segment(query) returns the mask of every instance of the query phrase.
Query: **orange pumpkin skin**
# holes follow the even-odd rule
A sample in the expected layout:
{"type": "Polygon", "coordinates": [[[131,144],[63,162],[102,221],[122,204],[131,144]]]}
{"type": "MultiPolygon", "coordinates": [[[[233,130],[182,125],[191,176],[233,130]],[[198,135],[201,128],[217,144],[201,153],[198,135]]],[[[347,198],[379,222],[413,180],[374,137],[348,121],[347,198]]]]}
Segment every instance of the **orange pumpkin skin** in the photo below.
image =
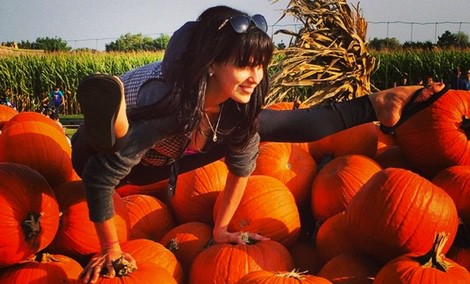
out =
{"type": "Polygon", "coordinates": [[[130,224],[129,239],[149,239],[157,241],[167,232],[174,227],[176,223],[174,218],[167,205],[155,197],[143,194],[134,194],[122,198],[128,211],[130,224]]]}
{"type": "Polygon", "coordinates": [[[403,283],[446,283],[459,284],[470,283],[470,275],[467,269],[451,260],[446,258],[442,251],[443,246],[446,244],[448,235],[445,232],[436,234],[435,242],[429,252],[423,255],[410,254],[402,255],[393,259],[383,266],[377,274],[374,284],[403,283]]]}
{"type": "MultiPolygon", "coordinates": [[[[182,267],[173,253],[161,244],[157,242],[151,240],[145,239],[136,239],[127,241],[121,244],[121,249],[125,252],[131,254],[136,261],[139,269],[140,267],[140,263],[150,264],[154,264],[165,269],[176,281],[178,283],[184,283],[185,277],[182,267]]],[[[151,282],[156,280],[147,280],[151,282]]]]}
{"type": "Polygon", "coordinates": [[[0,282],[5,284],[10,283],[64,283],[77,284],[82,282],[78,278],[83,269],[79,263],[70,257],[63,255],[54,255],[44,254],[43,258],[38,260],[32,259],[10,267],[2,269],[0,272],[0,282]]]}
{"type": "Polygon", "coordinates": [[[458,214],[464,224],[468,227],[470,227],[470,166],[456,165],[458,166],[452,166],[441,171],[432,179],[433,183],[446,191],[450,196],[456,205],[458,214]]]}
{"type": "MultiPolygon", "coordinates": [[[[89,257],[97,252],[101,250],[99,240],[95,230],[94,224],[89,218],[89,212],[84,189],[82,181],[70,181],[62,184],[54,188],[61,213],[59,229],[54,239],[48,249],[51,253],[63,254],[74,258],[84,265],[83,262],[87,262],[89,257]]],[[[116,226],[119,241],[123,242],[128,239],[129,223],[129,218],[126,206],[118,193],[114,193],[113,197],[115,214],[113,218],[116,226]]]]}
{"type": "Polygon", "coordinates": [[[288,249],[293,259],[296,270],[301,272],[304,271],[308,271],[308,273],[313,275],[317,274],[317,273],[320,268],[320,260],[316,249],[312,243],[304,241],[298,241],[290,246],[288,249]]]}
{"type": "Polygon", "coordinates": [[[345,211],[345,223],[347,235],[352,244],[362,252],[369,254],[379,261],[384,263],[389,261],[393,258],[406,253],[412,253],[425,254],[433,244],[435,232],[450,232],[450,240],[442,252],[447,252],[456,234],[458,225],[458,218],[456,208],[453,201],[447,193],[424,178],[410,171],[396,168],[389,168],[380,171],[369,180],[354,197],[345,211]]]}
{"type": "Polygon", "coordinates": [[[221,283],[228,284],[234,284],[245,275],[250,272],[258,270],[283,271],[291,271],[293,268],[293,261],[287,249],[281,244],[275,241],[267,240],[250,244],[216,244],[201,252],[194,261],[189,274],[189,284],[217,284],[221,283]]]}
{"type": "Polygon", "coordinates": [[[311,210],[314,218],[317,222],[321,222],[332,216],[345,210],[353,196],[357,193],[363,184],[369,180],[371,176],[381,170],[381,167],[372,159],[362,155],[344,155],[333,159],[329,162],[319,171],[312,184],[311,189],[311,210]]]}
{"type": "Polygon", "coordinates": [[[45,123],[53,127],[65,135],[64,130],[60,125],[51,119],[42,114],[35,112],[29,111],[25,111],[19,113],[10,119],[7,125],[5,125],[5,129],[10,126],[16,123],[19,123],[27,121],[33,121],[45,123]]]}
{"type": "Polygon", "coordinates": [[[55,127],[50,124],[38,121],[30,120],[19,122],[10,121],[4,125],[0,139],[0,162],[13,162],[26,165],[36,170],[45,177],[52,187],[54,187],[66,181],[74,179],[76,176],[71,163],[71,147],[64,133],[59,132],[55,127]]]}
{"type": "Polygon", "coordinates": [[[356,126],[334,133],[319,140],[308,143],[309,151],[319,165],[324,158],[337,157],[350,154],[360,154],[371,158],[375,156],[378,146],[378,142],[377,127],[375,123],[371,122],[356,126]]]}
{"type": "Polygon", "coordinates": [[[178,223],[194,222],[202,222],[211,225],[213,224],[212,213],[215,201],[221,191],[225,188],[225,184],[228,173],[228,169],[224,162],[219,160],[194,170],[179,175],[175,195],[168,200],[173,210],[176,219],[178,223]]]}
{"type": "Polygon", "coordinates": [[[328,279],[334,283],[355,284],[372,284],[375,277],[382,265],[362,254],[358,254],[344,253],[346,254],[341,254],[334,257],[321,268],[317,275],[324,278],[328,279]]]}
{"type": "Polygon", "coordinates": [[[12,163],[0,163],[0,200],[1,204],[0,217],[0,267],[12,265],[21,261],[47,247],[52,241],[58,229],[59,223],[59,207],[51,187],[44,178],[36,171],[24,165],[12,163]]]}
{"type": "Polygon", "coordinates": [[[335,216],[330,217],[320,224],[315,239],[315,245],[318,256],[319,257],[320,267],[322,266],[334,257],[341,254],[348,253],[356,253],[357,249],[353,246],[349,240],[346,232],[345,221],[345,213],[341,212],[334,215],[335,216]]]}
{"type": "Polygon", "coordinates": [[[182,284],[177,282],[173,276],[165,269],[158,265],[153,263],[138,263],[138,269],[127,275],[122,277],[116,277],[112,278],[100,277],[96,283],[99,284],[142,284],[147,283],[170,284],[182,284]]]}
{"type": "Polygon", "coordinates": [[[212,227],[202,222],[186,222],[175,227],[168,232],[161,238],[160,243],[173,252],[173,253],[181,264],[184,271],[189,272],[192,263],[197,256],[208,244],[212,238],[212,227]]]}
{"type": "Polygon", "coordinates": [[[317,166],[315,161],[309,153],[296,144],[288,143],[282,143],[268,142],[262,144],[259,148],[259,155],[256,163],[256,167],[253,173],[255,175],[264,175],[271,176],[278,179],[286,185],[292,193],[298,205],[308,202],[310,194],[310,188],[317,171],[317,166]]]}
{"type": "Polygon", "coordinates": [[[8,106],[4,105],[0,105],[0,130],[2,130],[4,124],[16,115],[18,114],[18,111],[8,106]]]}
{"type": "Polygon", "coordinates": [[[239,284],[270,284],[274,283],[281,284],[332,284],[332,282],[322,277],[316,276],[309,274],[300,273],[292,272],[278,272],[262,270],[257,270],[259,271],[254,271],[247,274],[236,283],[239,284]]]}
{"type": "MultiPolygon", "coordinates": [[[[275,178],[269,176],[257,175],[253,175],[248,178],[247,186],[239,205],[230,222],[228,228],[228,232],[250,232],[257,233],[263,236],[279,242],[287,247],[299,240],[300,232],[300,219],[299,212],[294,197],[287,187],[282,182],[275,178]]],[[[222,198],[221,194],[217,199],[214,208],[214,218],[216,218],[222,198]]]]}
{"type": "Polygon", "coordinates": [[[409,162],[424,176],[431,180],[439,171],[454,165],[470,165],[470,136],[468,123],[465,122],[470,118],[470,92],[459,90],[450,90],[441,97],[429,107],[417,113],[396,129],[395,133],[398,145],[409,162]]]}
{"type": "Polygon", "coordinates": [[[391,167],[396,168],[401,168],[409,170],[416,172],[417,171],[413,169],[413,167],[407,160],[403,154],[399,146],[397,144],[386,149],[382,152],[374,157],[374,160],[383,168],[387,168],[391,167]]]}

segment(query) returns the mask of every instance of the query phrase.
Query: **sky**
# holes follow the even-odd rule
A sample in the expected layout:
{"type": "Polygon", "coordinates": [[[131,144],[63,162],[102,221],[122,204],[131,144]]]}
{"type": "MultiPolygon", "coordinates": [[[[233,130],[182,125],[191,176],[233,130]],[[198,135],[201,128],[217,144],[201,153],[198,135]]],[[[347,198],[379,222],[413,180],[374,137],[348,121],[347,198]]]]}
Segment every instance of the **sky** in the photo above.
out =
{"type": "MultiPolygon", "coordinates": [[[[290,29],[295,31],[300,25],[294,18],[286,18],[279,22],[283,10],[288,6],[289,0],[280,0],[276,2],[271,0],[146,0],[0,0],[0,42],[27,41],[33,42],[38,38],[48,37],[65,39],[73,49],[85,47],[104,50],[105,45],[115,40],[126,33],[139,34],[156,38],[163,34],[170,35],[186,21],[195,20],[199,14],[209,7],[222,4],[242,10],[250,14],[264,14],[270,26],[270,33],[279,29],[290,29]]],[[[461,31],[470,35],[470,0],[362,0],[358,3],[362,14],[368,23],[367,39],[391,37],[396,37],[402,44],[406,41],[430,41],[434,43],[447,30],[453,33],[461,31]]],[[[274,35],[273,39],[277,42],[289,40],[287,38],[274,35]]],[[[358,0],[347,1],[353,7],[357,6],[358,0]]]]}

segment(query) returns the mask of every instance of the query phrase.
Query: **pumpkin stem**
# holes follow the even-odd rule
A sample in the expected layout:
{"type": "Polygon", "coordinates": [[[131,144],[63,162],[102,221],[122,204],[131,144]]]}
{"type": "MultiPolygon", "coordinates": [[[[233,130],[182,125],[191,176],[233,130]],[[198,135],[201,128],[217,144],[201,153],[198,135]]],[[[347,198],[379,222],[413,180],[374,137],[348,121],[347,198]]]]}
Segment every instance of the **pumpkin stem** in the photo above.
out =
{"type": "Polygon", "coordinates": [[[470,119],[464,116],[462,118],[462,122],[460,126],[461,129],[463,129],[468,139],[470,140],[470,119]]]}
{"type": "Polygon", "coordinates": [[[298,269],[295,269],[289,272],[278,272],[274,274],[277,276],[279,276],[285,278],[293,278],[297,280],[302,280],[304,279],[303,275],[307,273],[309,271],[305,271],[299,272],[298,269]]]}
{"type": "Polygon", "coordinates": [[[436,235],[432,248],[429,252],[422,256],[413,258],[417,261],[424,267],[433,268],[437,269],[443,272],[447,271],[449,264],[444,260],[445,256],[441,253],[444,247],[449,238],[449,233],[441,232],[436,235]]]}
{"type": "Polygon", "coordinates": [[[27,241],[31,241],[35,239],[39,235],[41,231],[40,220],[44,213],[42,213],[38,214],[30,211],[27,217],[21,224],[25,237],[26,242],[27,241]]]}
{"type": "Polygon", "coordinates": [[[178,242],[176,238],[174,238],[170,240],[166,246],[166,248],[170,250],[172,252],[174,252],[178,250],[179,249],[178,242]]]}

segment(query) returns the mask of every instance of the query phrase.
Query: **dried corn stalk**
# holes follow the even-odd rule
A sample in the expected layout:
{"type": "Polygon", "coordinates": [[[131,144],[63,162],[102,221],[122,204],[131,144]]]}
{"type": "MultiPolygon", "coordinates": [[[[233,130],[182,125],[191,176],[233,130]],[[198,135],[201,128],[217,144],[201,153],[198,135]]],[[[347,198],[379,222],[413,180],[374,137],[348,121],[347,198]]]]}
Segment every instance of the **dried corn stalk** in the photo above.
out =
{"type": "Polygon", "coordinates": [[[285,49],[277,51],[277,56],[283,58],[272,64],[272,70],[277,70],[271,78],[271,90],[267,99],[267,104],[289,100],[298,100],[307,105],[312,105],[326,100],[341,101],[371,93],[370,76],[375,67],[375,58],[368,53],[365,41],[367,26],[365,19],[360,16],[359,3],[352,11],[345,0],[291,0],[281,19],[287,15],[291,15],[304,25],[297,33],[286,30],[280,30],[275,32],[293,36],[294,41],[285,49]]]}

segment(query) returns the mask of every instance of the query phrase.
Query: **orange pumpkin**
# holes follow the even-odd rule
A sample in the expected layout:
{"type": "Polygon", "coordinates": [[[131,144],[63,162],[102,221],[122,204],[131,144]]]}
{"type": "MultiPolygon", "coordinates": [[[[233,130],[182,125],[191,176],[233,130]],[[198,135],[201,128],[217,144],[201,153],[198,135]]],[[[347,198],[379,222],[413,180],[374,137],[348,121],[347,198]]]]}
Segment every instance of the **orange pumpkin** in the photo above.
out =
{"type": "Polygon", "coordinates": [[[329,162],[320,170],[311,186],[311,210],[314,218],[317,222],[321,222],[332,216],[345,210],[353,196],[357,193],[363,184],[374,174],[381,170],[381,167],[372,159],[362,155],[345,155],[333,159],[329,162]]]}
{"type": "Polygon", "coordinates": [[[382,265],[368,257],[361,254],[344,253],[334,257],[325,264],[320,270],[317,275],[327,279],[334,283],[351,284],[372,284],[375,277],[382,265]]]}
{"type": "Polygon", "coordinates": [[[6,127],[8,127],[16,123],[19,123],[27,121],[31,121],[42,122],[47,124],[57,129],[57,130],[65,135],[64,130],[58,123],[49,118],[42,114],[35,112],[28,111],[24,111],[19,113],[10,119],[6,127]]]}
{"type": "Polygon", "coordinates": [[[1,230],[0,245],[0,267],[12,265],[21,261],[47,247],[52,241],[58,229],[59,223],[59,208],[52,189],[45,179],[36,171],[24,165],[12,163],[0,163],[0,200],[1,204],[0,217],[0,226],[1,230]]]}
{"type": "MultiPolygon", "coordinates": [[[[155,264],[165,269],[175,279],[177,283],[184,283],[185,277],[182,267],[173,253],[161,244],[157,242],[151,240],[145,239],[133,239],[135,240],[130,240],[121,244],[121,249],[125,252],[131,254],[136,261],[139,268],[141,263],[150,264],[155,264]]],[[[141,282],[143,283],[147,283],[155,281],[155,279],[141,282]]]]}
{"type": "Polygon", "coordinates": [[[63,255],[53,255],[46,253],[39,253],[31,258],[18,264],[5,268],[0,271],[0,283],[65,283],[76,284],[81,283],[79,276],[83,269],[79,263],[70,257],[63,255]]]}
{"type": "Polygon", "coordinates": [[[326,158],[332,158],[350,154],[358,154],[373,158],[377,152],[378,144],[378,140],[377,127],[375,123],[371,122],[370,123],[366,123],[356,126],[337,132],[318,140],[314,141],[308,143],[310,153],[319,164],[326,158]]]}
{"type": "Polygon", "coordinates": [[[215,201],[220,192],[224,189],[228,173],[228,169],[224,162],[219,160],[199,168],[179,175],[175,195],[168,199],[176,218],[179,224],[193,221],[198,222],[202,222],[211,225],[213,224],[212,213],[215,201]]]}
{"type": "Polygon", "coordinates": [[[212,238],[212,227],[202,222],[186,222],[175,227],[168,232],[161,238],[160,242],[173,253],[181,264],[184,271],[189,272],[192,263],[197,256],[209,243],[212,238]]]}
{"type": "MultiPolygon", "coordinates": [[[[89,256],[90,257],[101,249],[99,240],[95,230],[94,224],[89,218],[89,211],[82,181],[70,181],[62,184],[54,188],[61,213],[59,229],[54,239],[48,249],[52,253],[67,255],[77,260],[81,263],[88,261],[89,256]]],[[[119,241],[124,243],[128,238],[128,230],[129,218],[126,206],[118,193],[114,193],[113,198],[115,214],[113,218],[116,226],[119,241]]]]}
{"type": "Polygon", "coordinates": [[[4,105],[0,105],[0,130],[2,130],[3,125],[12,118],[19,113],[18,112],[18,111],[8,106],[4,105]]]}
{"type": "Polygon", "coordinates": [[[316,276],[309,274],[298,272],[296,270],[288,272],[279,272],[263,270],[257,270],[259,271],[254,271],[247,274],[236,283],[239,284],[269,284],[273,283],[286,284],[332,284],[332,282],[322,277],[316,276]]]}
{"type": "MultiPolygon", "coordinates": [[[[228,231],[234,232],[241,231],[247,231],[256,233],[279,242],[288,247],[299,239],[300,233],[300,218],[294,197],[287,187],[282,182],[275,178],[269,176],[257,175],[253,175],[248,178],[247,185],[243,196],[237,209],[228,226],[228,231]]],[[[216,218],[222,198],[221,194],[217,199],[214,208],[214,218],[216,218]]]]}
{"type": "Polygon", "coordinates": [[[320,267],[322,266],[336,256],[341,254],[348,253],[356,253],[357,251],[355,247],[351,243],[348,238],[346,233],[345,220],[344,212],[340,212],[325,220],[319,227],[317,233],[315,237],[315,246],[319,259],[320,267]]]}
{"type": "Polygon", "coordinates": [[[415,170],[414,170],[412,165],[408,162],[406,158],[403,154],[399,146],[395,145],[390,147],[386,149],[382,152],[374,157],[374,160],[383,168],[387,168],[391,167],[396,168],[400,168],[407,169],[413,171],[417,171],[415,170]]]}
{"type": "Polygon", "coordinates": [[[293,259],[295,268],[299,271],[308,271],[309,274],[316,274],[320,268],[320,260],[316,249],[314,245],[310,242],[302,241],[298,241],[290,246],[288,249],[293,259]]]}
{"type": "Polygon", "coordinates": [[[143,194],[133,194],[122,198],[128,211],[130,224],[129,239],[149,239],[157,241],[167,232],[174,227],[176,223],[172,214],[167,205],[155,197],[143,194]]]}
{"type": "Polygon", "coordinates": [[[418,255],[414,254],[404,255],[395,258],[382,267],[376,276],[374,284],[386,284],[390,283],[399,284],[412,284],[417,283],[436,284],[441,283],[464,284],[470,283],[470,275],[466,269],[460,265],[446,258],[442,251],[448,236],[447,234],[438,234],[431,250],[427,253],[423,255],[418,255]]]}
{"type": "Polygon", "coordinates": [[[317,166],[315,161],[309,153],[296,144],[288,143],[282,143],[268,142],[263,144],[259,148],[259,154],[253,174],[258,175],[264,175],[271,176],[278,179],[286,185],[292,193],[295,199],[297,204],[301,204],[308,203],[310,192],[310,188],[317,171],[317,166]]]}
{"type": "Polygon", "coordinates": [[[267,240],[253,243],[241,244],[231,244],[227,243],[221,244],[216,244],[206,249],[199,254],[194,261],[190,271],[189,280],[189,284],[217,284],[221,283],[228,284],[234,284],[249,272],[259,270],[282,271],[291,271],[293,268],[293,261],[287,249],[281,244],[272,240],[267,240]]]}
{"type": "MultiPolygon", "coordinates": [[[[417,174],[407,170],[395,168],[388,168],[378,172],[368,181],[352,199],[345,211],[345,223],[347,235],[352,244],[362,252],[371,255],[377,260],[384,263],[402,254],[409,253],[426,253],[433,245],[435,231],[445,231],[450,233],[450,243],[455,239],[458,223],[458,218],[456,208],[450,196],[443,190],[417,174]]],[[[449,243],[442,251],[447,252],[450,247],[449,243]]]]}
{"type": "Polygon", "coordinates": [[[76,179],[75,171],[73,169],[71,161],[71,147],[64,133],[59,132],[55,127],[50,124],[39,121],[31,120],[16,122],[11,120],[4,125],[0,139],[0,162],[13,162],[26,165],[36,170],[45,177],[52,187],[54,187],[68,180],[76,179]]]}
{"type": "Polygon", "coordinates": [[[97,284],[140,284],[147,283],[170,284],[182,284],[177,282],[175,278],[164,268],[156,264],[152,263],[138,263],[138,269],[124,276],[116,277],[112,278],[102,277],[98,278],[97,284]]]}
{"type": "Polygon", "coordinates": [[[435,102],[430,106],[417,113],[403,123],[395,132],[397,143],[408,161],[424,176],[431,180],[439,171],[454,165],[470,165],[470,92],[461,90],[449,90],[435,102]]]}
{"type": "Polygon", "coordinates": [[[466,226],[470,228],[470,166],[456,165],[458,166],[452,166],[441,171],[432,179],[433,183],[446,191],[450,196],[456,205],[458,213],[463,222],[466,226]]]}

